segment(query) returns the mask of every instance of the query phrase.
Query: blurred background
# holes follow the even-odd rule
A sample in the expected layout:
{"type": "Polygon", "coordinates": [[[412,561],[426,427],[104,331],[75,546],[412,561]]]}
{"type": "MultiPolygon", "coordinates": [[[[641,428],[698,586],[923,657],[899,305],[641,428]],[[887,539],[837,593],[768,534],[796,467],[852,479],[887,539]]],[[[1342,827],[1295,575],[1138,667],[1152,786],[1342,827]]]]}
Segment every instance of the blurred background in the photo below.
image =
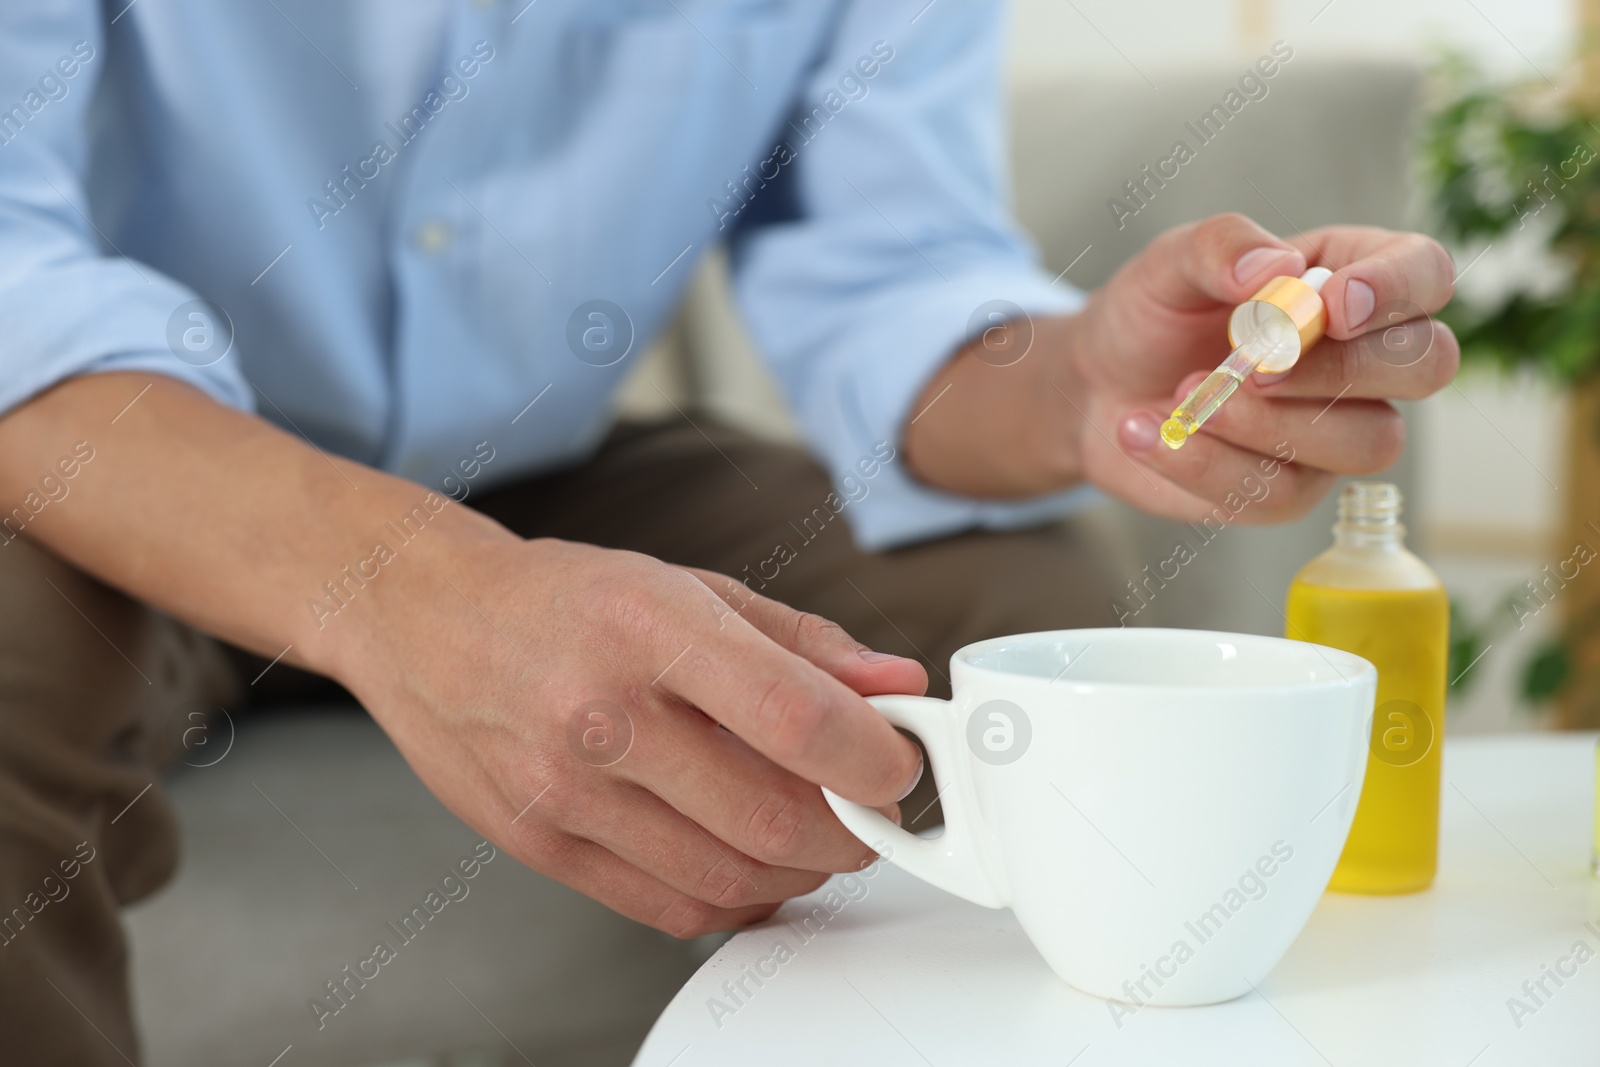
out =
{"type": "MultiPolygon", "coordinates": [[[[1600,329],[1600,283],[1592,267],[1600,231],[1600,133],[1596,58],[1584,66],[1582,26],[1600,24],[1600,0],[1148,0],[1015,0],[1010,67],[1013,180],[1018,214],[1063,282],[1092,288],[1163,229],[1216,211],[1239,210],[1284,236],[1336,221],[1422,229],[1446,241],[1461,277],[1457,302],[1442,316],[1466,342],[1464,370],[1452,388],[1408,409],[1408,454],[1388,476],[1406,492],[1410,544],[1441,573],[1455,606],[1450,730],[1460,733],[1600,725],[1593,637],[1599,581],[1572,556],[1580,541],[1600,551],[1600,476],[1593,366],[1600,329]],[[1189,129],[1262,57],[1289,53],[1265,87],[1203,146],[1189,129]],[[1167,155],[1180,137],[1198,149],[1176,178],[1135,201],[1124,184],[1167,155]],[[1116,197],[1137,213],[1119,219],[1107,203],[1116,197]]],[[[623,393],[624,410],[667,414],[663,393],[763,434],[793,436],[793,424],[753,356],[724,294],[724,264],[712,257],[674,329],[623,393]]],[[[1328,543],[1332,502],[1303,523],[1271,530],[1230,527],[1138,614],[1140,622],[1281,633],[1278,606],[1294,570],[1328,543]]],[[[1130,547],[1127,580],[1138,580],[1182,539],[1199,549],[1194,533],[1107,502],[1096,509],[1130,547]]]]}
{"type": "MultiPolygon", "coordinates": [[[[1009,105],[1015,209],[1061,283],[1093,288],[1165,228],[1219,211],[1242,211],[1284,236],[1336,221],[1423,229],[1444,239],[1458,262],[1460,298],[1443,316],[1465,340],[1466,367],[1452,388],[1406,410],[1410,445],[1389,477],[1404,489],[1411,546],[1438,570],[1456,603],[1449,730],[1455,734],[1600,725],[1600,561],[1600,416],[1595,367],[1600,320],[1600,35],[1600,0],[1013,0],[1009,105]],[[1274,72],[1203,146],[1187,126],[1220,105],[1265,55],[1274,72]],[[1127,187],[1183,138],[1197,153],[1175,176],[1136,202],[1127,187]]],[[[687,950],[643,929],[619,932],[597,906],[505,859],[473,888],[473,906],[450,912],[451,935],[406,951],[418,958],[362,998],[360,1013],[316,1032],[303,1000],[350,959],[351,937],[396,916],[474,840],[422,787],[366,716],[305,713],[244,724],[251,736],[220,772],[198,770],[173,777],[189,857],[172,888],[129,912],[138,1007],[153,1063],[198,1066],[284,1064],[481,1067],[523,1061],[510,1042],[559,1067],[626,1062],[644,1033],[635,1005],[665,1002],[677,988],[670,969],[615,966],[687,950]],[[357,895],[308,855],[304,840],[243,781],[282,801],[333,855],[360,855],[364,893],[357,895]],[[579,994],[596,980],[584,970],[619,975],[603,1003],[579,994]],[[528,920],[560,913],[559,925],[528,920]]],[[[1230,526],[1205,544],[1189,528],[1146,518],[1110,500],[1093,509],[1122,550],[1119,581],[1138,582],[1182,540],[1199,551],[1139,612],[1137,622],[1281,634],[1283,597],[1294,571],[1331,542],[1332,500],[1303,522],[1269,529],[1230,526]]],[[[623,413],[671,416],[673,403],[784,440],[795,428],[727,299],[725,262],[714,254],[703,264],[680,315],[638,367],[618,401],[623,413]]]]}

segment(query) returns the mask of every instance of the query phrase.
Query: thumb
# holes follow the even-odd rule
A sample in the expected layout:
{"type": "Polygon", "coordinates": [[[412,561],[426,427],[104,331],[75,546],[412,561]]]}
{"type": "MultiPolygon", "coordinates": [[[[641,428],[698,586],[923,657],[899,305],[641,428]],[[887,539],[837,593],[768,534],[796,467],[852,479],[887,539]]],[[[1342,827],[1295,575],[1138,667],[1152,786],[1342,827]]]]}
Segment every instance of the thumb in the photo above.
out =
{"type": "Polygon", "coordinates": [[[892,693],[922,694],[927,690],[928,676],[923,666],[915,660],[868,649],[837,624],[818,615],[802,612],[750,591],[747,586],[727,576],[694,568],[684,568],[719,596],[730,610],[783,648],[809,661],[862,696],[892,693]]]}
{"type": "Polygon", "coordinates": [[[1233,306],[1247,299],[1267,281],[1279,275],[1301,275],[1307,266],[1303,253],[1241,214],[1218,215],[1166,231],[1130,264],[1132,279],[1149,297],[1175,310],[1207,309],[1219,303],[1233,306]]]}

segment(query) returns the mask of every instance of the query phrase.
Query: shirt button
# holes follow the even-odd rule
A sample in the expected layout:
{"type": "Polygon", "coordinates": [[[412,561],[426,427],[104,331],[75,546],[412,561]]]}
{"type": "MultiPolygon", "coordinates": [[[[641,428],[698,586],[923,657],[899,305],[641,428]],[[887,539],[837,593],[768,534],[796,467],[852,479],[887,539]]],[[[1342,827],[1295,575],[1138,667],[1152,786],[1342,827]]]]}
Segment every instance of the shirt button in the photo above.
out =
{"type": "Polygon", "coordinates": [[[415,234],[415,243],[422,252],[429,255],[439,255],[451,244],[452,232],[447,223],[433,219],[419,226],[415,234]]]}

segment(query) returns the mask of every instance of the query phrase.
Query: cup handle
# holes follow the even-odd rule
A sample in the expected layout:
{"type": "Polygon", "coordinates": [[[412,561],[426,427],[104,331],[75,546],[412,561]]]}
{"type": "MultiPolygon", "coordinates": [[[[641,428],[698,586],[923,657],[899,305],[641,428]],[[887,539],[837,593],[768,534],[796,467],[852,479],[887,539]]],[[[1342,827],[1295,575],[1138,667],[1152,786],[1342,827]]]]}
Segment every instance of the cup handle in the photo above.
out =
{"type": "Polygon", "coordinates": [[[824,788],[824,798],[847,829],[907,872],[957,896],[989,908],[1008,907],[1009,896],[1003,874],[979,837],[978,806],[968,763],[951,739],[961,731],[952,730],[952,707],[949,701],[913,695],[885,695],[866,698],[888,721],[917,735],[924,743],[945,818],[944,835],[928,840],[903,830],[874,809],[847,800],[824,788]]]}

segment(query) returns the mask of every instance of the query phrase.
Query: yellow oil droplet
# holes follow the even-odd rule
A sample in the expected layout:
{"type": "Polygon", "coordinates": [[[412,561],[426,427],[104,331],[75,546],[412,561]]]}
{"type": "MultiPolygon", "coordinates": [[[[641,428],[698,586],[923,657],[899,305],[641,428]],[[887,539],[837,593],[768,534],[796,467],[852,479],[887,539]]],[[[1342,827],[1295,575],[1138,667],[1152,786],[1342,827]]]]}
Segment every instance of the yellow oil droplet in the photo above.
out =
{"type": "Polygon", "coordinates": [[[1171,417],[1160,426],[1160,436],[1164,443],[1171,449],[1175,450],[1181,448],[1189,436],[1189,432],[1183,422],[1175,417],[1171,417]]]}

